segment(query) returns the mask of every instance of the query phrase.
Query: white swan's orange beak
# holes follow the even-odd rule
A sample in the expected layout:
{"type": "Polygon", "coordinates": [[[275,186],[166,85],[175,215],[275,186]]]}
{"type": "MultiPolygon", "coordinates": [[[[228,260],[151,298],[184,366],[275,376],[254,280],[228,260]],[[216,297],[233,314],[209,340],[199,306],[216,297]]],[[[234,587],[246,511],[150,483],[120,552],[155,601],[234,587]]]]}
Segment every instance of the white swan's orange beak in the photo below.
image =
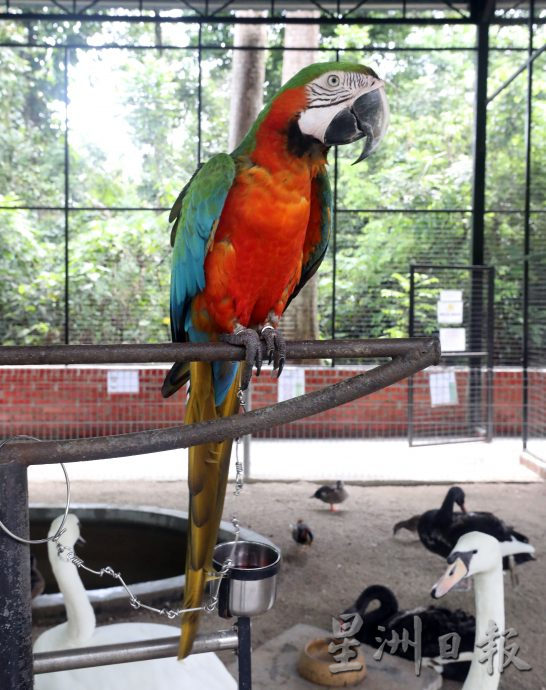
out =
{"type": "Polygon", "coordinates": [[[450,564],[442,577],[436,582],[431,591],[431,596],[436,599],[441,597],[448,593],[450,590],[468,574],[468,568],[463,559],[459,557],[455,559],[453,563],[450,564]]]}

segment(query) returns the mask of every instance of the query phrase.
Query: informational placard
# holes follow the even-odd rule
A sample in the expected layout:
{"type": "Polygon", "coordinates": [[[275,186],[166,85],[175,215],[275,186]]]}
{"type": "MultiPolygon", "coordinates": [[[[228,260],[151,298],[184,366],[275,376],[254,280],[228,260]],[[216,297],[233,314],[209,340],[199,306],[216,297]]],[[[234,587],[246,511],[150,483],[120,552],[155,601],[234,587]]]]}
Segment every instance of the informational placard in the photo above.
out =
{"type": "Polygon", "coordinates": [[[466,349],[466,328],[440,328],[439,331],[440,343],[442,352],[464,352],[466,349]]]}
{"type": "Polygon", "coordinates": [[[452,405],[458,405],[458,400],[456,376],[455,371],[444,371],[446,372],[432,373],[429,374],[429,382],[431,406],[452,405]]]}
{"type": "Polygon", "coordinates": [[[116,369],[107,371],[107,390],[108,394],[118,394],[139,393],[139,370],[132,370],[116,369]]]}
{"type": "Polygon", "coordinates": [[[280,378],[278,380],[278,402],[284,401],[303,394],[305,393],[305,369],[296,367],[291,368],[285,367],[280,378]]]}
{"type": "Polygon", "coordinates": [[[441,324],[462,324],[463,320],[463,311],[462,290],[440,290],[440,298],[437,304],[437,321],[441,324]]]}

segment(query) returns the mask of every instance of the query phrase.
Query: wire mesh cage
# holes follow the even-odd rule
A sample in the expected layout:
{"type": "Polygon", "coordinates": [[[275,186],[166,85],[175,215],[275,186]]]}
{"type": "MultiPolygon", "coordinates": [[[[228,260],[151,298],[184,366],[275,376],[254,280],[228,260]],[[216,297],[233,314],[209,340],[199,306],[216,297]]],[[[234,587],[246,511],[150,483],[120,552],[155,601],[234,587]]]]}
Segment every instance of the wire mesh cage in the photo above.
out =
{"type": "MultiPolygon", "coordinates": [[[[232,57],[249,46],[234,45],[234,27],[243,21],[267,24],[266,42],[251,49],[266,53],[265,99],[280,86],[283,56],[308,46],[284,47],[285,26],[312,21],[320,26],[318,59],[366,61],[386,80],[392,114],[390,133],[379,151],[361,168],[353,168],[354,150],[348,148],[329,154],[334,203],[332,239],[317,280],[318,327],[321,338],[401,337],[408,334],[410,262],[466,265],[481,242],[481,264],[496,266],[493,396],[486,393],[482,405],[492,405],[495,434],[520,435],[528,412],[529,444],[544,436],[544,402],[540,396],[543,359],[540,271],[544,259],[532,258],[524,269],[524,234],[529,234],[531,251],[537,252],[543,237],[544,191],[543,140],[532,136],[527,166],[524,140],[528,122],[537,129],[543,121],[543,53],[529,71],[505,85],[506,75],[516,72],[545,37],[543,6],[496,4],[485,52],[476,29],[476,3],[296,3],[308,15],[292,15],[295,3],[253,3],[259,14],[250,19],[237,13],[247,2],[165,3],[35,3],[22,0],[5,5],[0,14],[0,68],[7,77],[2,84],[3,143],[0,161],[0,235],[3,246],[0,294],[4,344],[163,342],[169,339],[168,302],[170,251],[167,212],[198,162],[227,149],[232,57]],[[474,120],[476,59],[489,62],[487,131],[478,132],[474,120]],[[522,373],[525,280],[529,296],[528,378],[522,373]],[[484,186],[476,189],[476,150],[488,144],[484,186]],[[525,382],[529,386],[527,412],[522,412],[525,382]],[[479,218],[483,221],[482,239],[475,233],[479,218]],[[530,108],[525,97],[530,87],[533,98],[530,108]]],[[[106,369],[0,371],[3,400],[2,435],[19,431],[36,435],[88,435],[170,424],[182,416],[184,401],[164,402],[156,395],[164,370],[161,366],[136,370],[139,391],[112,392],[113,373],[106,369]],[[55,385],[55,399],[43,400],[40,390],[55,385]]],[[[395,437],[408,433],[407,389],[394,387],[385,400],[371,400],[332,419],[315,419],[278,434],[302,437],[395,437]]],[[[324,362],[303,367],[304,386],[314,387],[343,374],[343,368],[324,362]]],[[[255,403],[283,395],[274,381],[256,386],[255,403]]],[[[481,392],[488,391],[488,373],[482,373],[481,392]]]]}

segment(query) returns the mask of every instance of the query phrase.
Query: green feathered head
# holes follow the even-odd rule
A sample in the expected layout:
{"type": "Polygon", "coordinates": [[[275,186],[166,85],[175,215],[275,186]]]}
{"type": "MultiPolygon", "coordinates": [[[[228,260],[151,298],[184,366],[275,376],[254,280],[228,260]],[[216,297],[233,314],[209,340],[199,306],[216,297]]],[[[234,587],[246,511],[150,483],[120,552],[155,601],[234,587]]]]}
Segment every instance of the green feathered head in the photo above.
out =
{"type": "Polygon", "coordinates": [[[287,82],[263,109],[253,126],[234,155],[253,150],[257,131],[279,101],[287,102],[291,91],[300,97],[293,99],[294,109],[286,109],[286,122],[280,122],[280,127],[288,126],[296,120],[302,136],[312,138],[327,146],[349,143],[365,137],[366,143],[359,161],[367,157],[377,148],[387,129],[389,113],[383,82],[371,68],[356,63],[342,62],[314,63],[302,69],[287,82]]]}

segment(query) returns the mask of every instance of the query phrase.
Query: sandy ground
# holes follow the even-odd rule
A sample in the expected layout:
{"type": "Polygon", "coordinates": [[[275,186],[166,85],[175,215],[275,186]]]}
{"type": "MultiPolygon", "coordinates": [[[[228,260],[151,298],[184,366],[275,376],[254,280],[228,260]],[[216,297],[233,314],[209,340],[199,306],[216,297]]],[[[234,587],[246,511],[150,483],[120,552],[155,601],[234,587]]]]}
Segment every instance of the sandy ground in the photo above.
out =
{"type": "MultiPolygon", "coordinates": [[[[235,512],[241,524],[268,536],[281,548],[284,557],[276,605],[272,611],[253,621],[253,638],[255,647],[299,622],[330,628],[332,615],[340,612],[351,603],[365,586],[376,583],[386,584],[395,592],[403,609],[433,603],[428,591],[445,568],[443,560],[427,551],[410,535],[397,539],[392,538],[392,526],[396,521],[439,505],[446,491],[446,486],[349,486],[349,498],[337,513],[329,513],[327,506],[309,498],[318,485],[308,482],[247,484],[238,498],[234,496],[230,485],[224,516],[227,520],[235,512]],[[301,551],[291,540],[289,528],[300,517],[304,518],[315,532],[315,541],[311,548],[301,551]]],[[[501,687],[505,690],[546,690],[546,620],[544,554],[546,550],[546,483],[532,484],[473,484],[466,487],[468,509],[492,511],[525,533],[536,547],[538,560],[520,567],[520,588],[515,592],[507,579],[505,584],[506,624],[518,630],[519,657],[533,666],[531,671],[523,673],[510,666],[505,672],[501,687]]],[[[186,510],[187,490],[185,482],[75,482],[71,483],[73,503],[98,502],[119,505],[152,505],[186,510]]],[[[64,489],[60,482],[31,482],[31,501],[61,505],[64,489]]],[[[473,611],[473,593],[455,592],[448,595],[441,604],[473,611]]],[[[205,621],[204,629],[218,629],[227,623],[212,616],[205,621]]],[[[105,553],[105,562],[113,563],[116,548],[112,544],[112,553],[105,553]]],[[[459,685],[445,682],[444,689],[453,690],[459,685]]]]}

